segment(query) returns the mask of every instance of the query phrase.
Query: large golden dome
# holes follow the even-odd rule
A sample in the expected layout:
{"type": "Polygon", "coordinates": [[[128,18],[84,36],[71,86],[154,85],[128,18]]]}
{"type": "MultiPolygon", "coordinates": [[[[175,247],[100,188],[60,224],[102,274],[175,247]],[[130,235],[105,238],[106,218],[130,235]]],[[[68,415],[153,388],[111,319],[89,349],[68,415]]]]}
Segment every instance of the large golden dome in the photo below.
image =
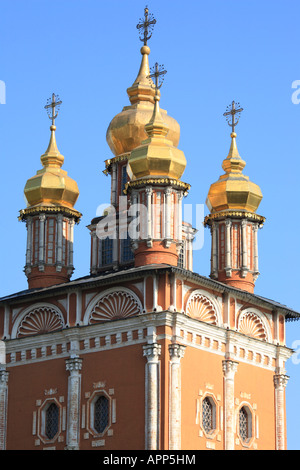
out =
{"type": "MultiPolygon", "coordinates": [[[[108,145],[115,156],[130,152],[135,148],[139,146],[143,140],[147,139],[147,134],[145,130],[145,126],[150,120],[153,114],[155,91],[154,87],[149,78],[150,73],[148,57],[150,53],[150,48],[145,44],[141,49],[142,59],[140,69],[137,78],[133,84],[127,91],[131,105],[124,107],[122,111],[113,118],[108,127],[106,137],[108,145]]],[[[178,144],[180,136],[180,127],[177,121],[168,115],[165,110],[161,110],[161,114],[169,130],[168,138],[176,148],[178,144]]]]}
{"type": "Polygon", "coordinates": [[[186,159],[184,153],[175,146],[169,137],[169,129],[164,117],[162,117],[159,106],[159,90],[155,97],[155,104],[151,119],[145,126],[145,131],[148,137],[141,142],[140,146],[136,147],[131,153],[128,162],[133,175],[135,179],[147,177],[164,177],[173,178],[177,180],[182,176],[186,166],[186,159]]]}
{"type": "Polygon", "coordinates": [[[240,210],[255,213],[262,199],[262,194],[258,185],[250,181],[248,176],[245,176],[242,171],[246,164],[239,154],[236,143],[236,132],[231,132],[231,144],[228,156],[223,162],[222,167],[225,171],[224,175],[220,176],[219,180],[211,185],[209,191],[206,202],[211,214],[226,210],[240,210]]]}
{"type": "Polygon", "coordinates": [[[50,125],[51,135],[49,145],[46,151],[41,157],[41,161],[43,165],[42,169],[37,171],[36,175],[28,179],[24,190],[24,194],[27,201],[27,208],[32,208],[36,206],[45,206],[49,207],[54,206],[65,207],[71,209],[73,208],[79,195],[78,187],[76,182],[68,176],[66,171],[62,170],[61,167],[64,161],[64,157],[60,153],[57,147],[55,135],[56,125],[50,125]]]}

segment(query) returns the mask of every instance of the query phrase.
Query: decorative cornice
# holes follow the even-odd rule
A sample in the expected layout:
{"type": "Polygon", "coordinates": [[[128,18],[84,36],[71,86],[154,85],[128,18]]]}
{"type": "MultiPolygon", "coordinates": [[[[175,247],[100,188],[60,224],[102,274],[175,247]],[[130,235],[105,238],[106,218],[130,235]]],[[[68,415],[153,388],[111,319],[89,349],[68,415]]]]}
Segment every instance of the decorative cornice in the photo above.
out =
{"type": "Polygon", "coordinates": [[[59,206],[44,206],[40,205],[42,206],[30,207],[28,208],[23,210],[19,210],[20,214],[18,218],[19,221],[24,221],[26,220],[28,216],[43,214],[47,213],[48,214],[62,214],[70,217],[70,216],[74,218],[76,223],[79,223],[80,219],[81,219],[82,215],[81,213],[73,209],[67,207],[59,206]]]}
{"type": "Polygon", "coordinates": [[[103,171],[104,174],[107,175],[111,172],[111,167],[113,163],[116,163],[122,161],[128,161],[128,159],[130,155],[129,151],[128,153],[121,154],[114,157],[110,159],[105,160],[105,168],[103,171]]]}
{"type": "Polygon", "coordinates": [[[165,185],[184,190],[185,194],[183,195],[186,195],[190,188],[190,184],[182,182],[182,181],[171,178],[156,178],[150,177],[152,178],[147,178],[143,179],[143,178],[136,180],[130,181],[125,184],[124,194],[127,194],[128,190],[132,188],[138,188],[143,187],[147,185],[151,185],[156,186],[165,185]]]}
{"type": "Polygon", "coordinates": [[[230,217],[231,218],[246,219],[257,222],[261,225],[263,225],[266,219],[266,218],[257,214],[250,212],[237,211],[229,210],[230,211],[215,212],[217,213],[207,215],[204,220],[204,225],[207,226],[207,225],[211,226],[213,220],[219,220],[230,217]]]}

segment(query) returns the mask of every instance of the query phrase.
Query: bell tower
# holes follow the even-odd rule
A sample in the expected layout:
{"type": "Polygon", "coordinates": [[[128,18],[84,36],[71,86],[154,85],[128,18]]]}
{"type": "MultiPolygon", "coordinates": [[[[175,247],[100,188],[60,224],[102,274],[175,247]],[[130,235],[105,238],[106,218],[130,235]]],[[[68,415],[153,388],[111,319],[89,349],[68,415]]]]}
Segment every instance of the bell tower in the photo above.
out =
{"type": "Polygon", "coordinates": [[[19,220],[26,222],[27,232],[27,243],[25,273],[28,279],[29,288],[47,287],[56,284],[68,282],[74,270],[73,261],[73,238],[74,224],[79,222],[81,215],[74,207],[79,194],[77,183],[67,175],[66,171],[62,170],[64,159],[57,147],[55,133],[56,129],[55,122],[61,102],[57,95],[53,94],[45,107],[52,122],[50,129],[50,140],[47,150],[41,157],[42,169],[37,171],[36,175],[30,178],[25,185],[24,194],[27,201],[27,208],[20,211],[19,220]]]}
{"type": "Polygon", "coordinates": [[[211,272],[210,277],[219,281],[250,292],[254,291],[255,282],[259,274],[258,259],[258,229],[262,227],[265,219],[256,213],[263,196],[259,186],[249,180],[249,177],[242,174],[246,163],[240,156],[237,148],[235,127],[238,123],[242,109],[239,104],[233,101],[224,114],[230,127],[232,128],[230,149],[227,157],[223,162],[222,167],[225,172],[217,182],[213,183],[210,187],[206,203],[211,213],[205,219],[205,225],[210,227],[212,239],[211,258],[211,272]]]}

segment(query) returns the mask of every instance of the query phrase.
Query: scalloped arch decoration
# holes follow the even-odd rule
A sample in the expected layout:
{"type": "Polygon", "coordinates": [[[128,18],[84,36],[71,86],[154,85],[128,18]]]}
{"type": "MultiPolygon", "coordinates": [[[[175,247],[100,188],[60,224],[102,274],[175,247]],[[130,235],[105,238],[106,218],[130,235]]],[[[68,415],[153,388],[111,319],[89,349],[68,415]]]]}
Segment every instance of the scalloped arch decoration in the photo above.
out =
{"type": "Polygon", "coordinates": [[[192,318],[212,324],[217,325],[218,321],[217,313],[215,307],[209,298],[202,294],[197,292],[192,293],[188,300],[186,310],[187,315],[192,318]]]}
{"type": "Polygon", "coordinates": [[[140,302],[128,291],[119,290],[121,291],[113,291],[108,293],[100,298],[95,305],[92,310],[90,314],[88,323],[91,324],[113,320],[121,319],[137,315],[141,313],[141,309],[140,302]]]}
{"type": "Polygon", "coordinates": [[[47,333],[59,330],[64,327],[64,321],[62,315],[58,310],[53,307],[47,306],[40,306],[34,308],[27,313],[24,317],[20,323],[18,327],[16,336],[17,338],[29,336],[39,334],[47,333]]]}
{"type": "Polygon", "coordinates": [[[238,326],[238,331],[244,334],[264,341],[268,341],[268,335],[264,324],[262,320],[256,313],[252,312],[241,313],[241,316],[239,317],[238,326]]]}

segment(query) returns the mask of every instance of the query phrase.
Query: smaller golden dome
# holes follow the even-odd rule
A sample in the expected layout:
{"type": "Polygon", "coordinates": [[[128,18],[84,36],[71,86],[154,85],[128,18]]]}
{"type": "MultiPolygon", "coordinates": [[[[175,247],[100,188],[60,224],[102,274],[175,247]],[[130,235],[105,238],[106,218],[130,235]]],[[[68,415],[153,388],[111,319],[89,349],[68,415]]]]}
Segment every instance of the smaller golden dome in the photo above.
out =
{"type": "Polygon", "coordinates": [[[148,138],[142,141],[140,146],[132,150],[128,162],[134,178],[138,179],[149,176],[154,176],[156,177],[165,176],[176,179],[180,179],[186,167],[186,159],[184,153],[175,146],[169,138],[169,129],[167,124],[161,114],[159,106],[160,97],[159,90],[155,96],[155,104],[153,113],[150,122],[144,126],[148,138]]]}
{"type": "MultiPolygon", "coordinates": [[[[125,108],[113,118],[108,127],[106,137],[107,142],[112,152],[115,156],[130,152],[141,144],[147,137],[145,130],[145,126],[150,120],[153,113],[153,108],[155,99],[155,90],[153,84],[149,78],[150,73],[148,57],[150,53],[150,48],[145,45],[141,48],[142,60],[138,75],[132,86],[127,89],[127,93],[129,97],[131,105],[123,107],[125,108]]],[[[169,128],[169,132],[168,137],[172,142],[174,146],[178,146],[180,135],[180,127],[177,121],[168,115],[165,110],[161,110],[162,115],[169,128]]]]}
{"type": "Polygon", "coordinates": [[[51,135],[49,145],[46,151],[41,157],[41,161],[43,165],[42,169],[37,171],[36,175],[28,179],[24,191],[25,197],[27,201],[27,208],[39,205],[52,206],[57,206],[73,208],[79,195],[77,183],[67,175],[67,172],[61,169],[64,159],[57,147],[55,135],[56,125],[50,125],[51,135]]]}
{"type": "Polygon", "coordinates": [[[228,156],[223,162],[222,167],[225,171],[224,175],[220,176],[219,180],[211,185],[209,191],[207,198],[206,203],[211,213],[213,214],[220,211],[237,209],[255,213],[262,199],[262,194],[259,186],[249,180],[249,177],[244,175],[242,171],[246,164],[239,154],[236,143],[236,132],[231,132],[231,144],[228,156]]]}

